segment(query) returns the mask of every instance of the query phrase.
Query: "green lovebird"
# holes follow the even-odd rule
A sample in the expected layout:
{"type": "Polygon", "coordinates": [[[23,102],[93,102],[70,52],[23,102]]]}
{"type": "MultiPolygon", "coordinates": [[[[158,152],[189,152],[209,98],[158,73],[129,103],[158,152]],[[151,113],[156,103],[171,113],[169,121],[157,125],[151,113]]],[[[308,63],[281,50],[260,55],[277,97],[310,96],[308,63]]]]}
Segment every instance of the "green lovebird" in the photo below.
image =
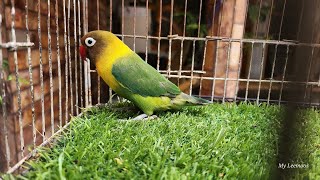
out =
{"type": "Polygon", "coordinates": [[[81,38],[80,55],[84,61],[87,57],[95,66],[98,74],[108,85],[112,89],[120,96],[129,100],[145,113],[134,119],[144,119],[151,115],[156,111],[161,111],[171,109],[176,109],[188,105],[203,105],[211,103],[210,101],[188,95],[180,91],[178,87],[167,79],[151,66],[143,60],[117,37],[112,32],[98,30],[89,32],[81,38]]]}

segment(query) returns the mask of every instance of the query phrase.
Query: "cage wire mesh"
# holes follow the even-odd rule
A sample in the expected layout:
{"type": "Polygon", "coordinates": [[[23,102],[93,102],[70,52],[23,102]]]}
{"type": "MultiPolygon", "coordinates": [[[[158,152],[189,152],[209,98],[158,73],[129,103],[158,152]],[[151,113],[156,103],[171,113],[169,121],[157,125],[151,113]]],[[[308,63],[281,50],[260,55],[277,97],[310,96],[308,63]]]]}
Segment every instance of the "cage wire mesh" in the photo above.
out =
{"type": "Polygon", "coordinates": [[[81,37],[89,31],[97,29],[110,31],[114,33],[151,65],[177,85],[183,92],[215,101],[252,101],[256,103],[281,104],[289,102],[286,96],[289,85],[304,86],[303,102],[294,102],[300,105],[315,106],[320,107],[320,91],[319,34],[316,30],[318,27],[320,14],[314,9],[319,7],[319,1],[279,0],[224,0],[207,1],[169,0],[123,0],[119,1],[57,0],[2,0],[0,6],[0,90],[1,96],[0,170],[10,172],[17,170],[26,160],[36,153],[36,147],[47,145],[53,138],[67,127],[71,116],[79,115],[81,108],[97,104],[121,100],[100,79],[88,61],[82,61],[77,53],[81,37]],[[308,69],[303,80],[297,82],[291,78],[293,74],[299,73],[298,61],[308,69]]]}

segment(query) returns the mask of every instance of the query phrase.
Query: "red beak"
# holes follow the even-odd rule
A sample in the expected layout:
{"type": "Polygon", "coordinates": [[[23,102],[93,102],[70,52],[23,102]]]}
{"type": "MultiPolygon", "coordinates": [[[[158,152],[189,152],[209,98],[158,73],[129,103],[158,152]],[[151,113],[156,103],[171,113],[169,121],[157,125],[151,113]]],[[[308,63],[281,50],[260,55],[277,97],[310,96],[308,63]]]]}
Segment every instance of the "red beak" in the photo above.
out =
{"type": "Polygon", "coordinates": [[[86,62],[86,49],[82,44],[79,49],[80,55],[83,61],[84,59],[86,62]]]}

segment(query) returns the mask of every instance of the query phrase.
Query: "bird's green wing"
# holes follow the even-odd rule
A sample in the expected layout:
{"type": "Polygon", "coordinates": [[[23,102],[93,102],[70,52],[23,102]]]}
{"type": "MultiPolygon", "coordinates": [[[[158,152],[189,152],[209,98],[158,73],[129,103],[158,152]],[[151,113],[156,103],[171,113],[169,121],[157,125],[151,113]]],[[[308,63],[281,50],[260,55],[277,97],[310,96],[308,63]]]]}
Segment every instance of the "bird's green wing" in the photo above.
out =
{"type": "Polygon", "coordinates": [[[142,96],[150,96],[154,97],[165,96],[174,97],[181,93],[180,89],[174,84],[168,80],[163,76],[156,70],[151,66],[144,61],[136,54],[133,54],[119,59],[113,64],[112,73],[117,81],[123,86],[128,89],[135,94],[138,94],[142,96]]]}

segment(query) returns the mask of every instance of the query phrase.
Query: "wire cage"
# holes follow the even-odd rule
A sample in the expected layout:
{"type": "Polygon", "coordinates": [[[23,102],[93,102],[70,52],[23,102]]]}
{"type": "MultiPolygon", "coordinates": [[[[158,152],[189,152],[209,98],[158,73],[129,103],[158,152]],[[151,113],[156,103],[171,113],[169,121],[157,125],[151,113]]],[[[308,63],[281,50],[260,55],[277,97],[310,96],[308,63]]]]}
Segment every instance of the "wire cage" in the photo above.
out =
{"type": "Polygon", "coordinates": [[[320,1],[280,0],[201,0],[197,1],[179,0],[123,0],[119,1],[57,0],[1,0],[0,5],[0,102],[1,106],[0,115],[0,172],[14,172],[29,158],[36,153],[36,147],[47,145],[52,139],[69,125],[70,116],[78,116],[83,108],[97,104],[120,101],[97,75],[89,62],[81,61],[78,50],[81,37],[89,31],[97,29],[110,31],[114,33],[152,66],[177,85],[183,92],[218,102],[235,101],[252,101],[256,103],[281,104],[290,102],[288,91],[293,88],[299,87],[303,88],[303,97],[293,103],[301,105],[320,107],[320,75],[319,46],[320,34],[316,31],[320,18],[318,11],[320,1]],[[299,78],[294,77],[299,73],[299,78]]]}

